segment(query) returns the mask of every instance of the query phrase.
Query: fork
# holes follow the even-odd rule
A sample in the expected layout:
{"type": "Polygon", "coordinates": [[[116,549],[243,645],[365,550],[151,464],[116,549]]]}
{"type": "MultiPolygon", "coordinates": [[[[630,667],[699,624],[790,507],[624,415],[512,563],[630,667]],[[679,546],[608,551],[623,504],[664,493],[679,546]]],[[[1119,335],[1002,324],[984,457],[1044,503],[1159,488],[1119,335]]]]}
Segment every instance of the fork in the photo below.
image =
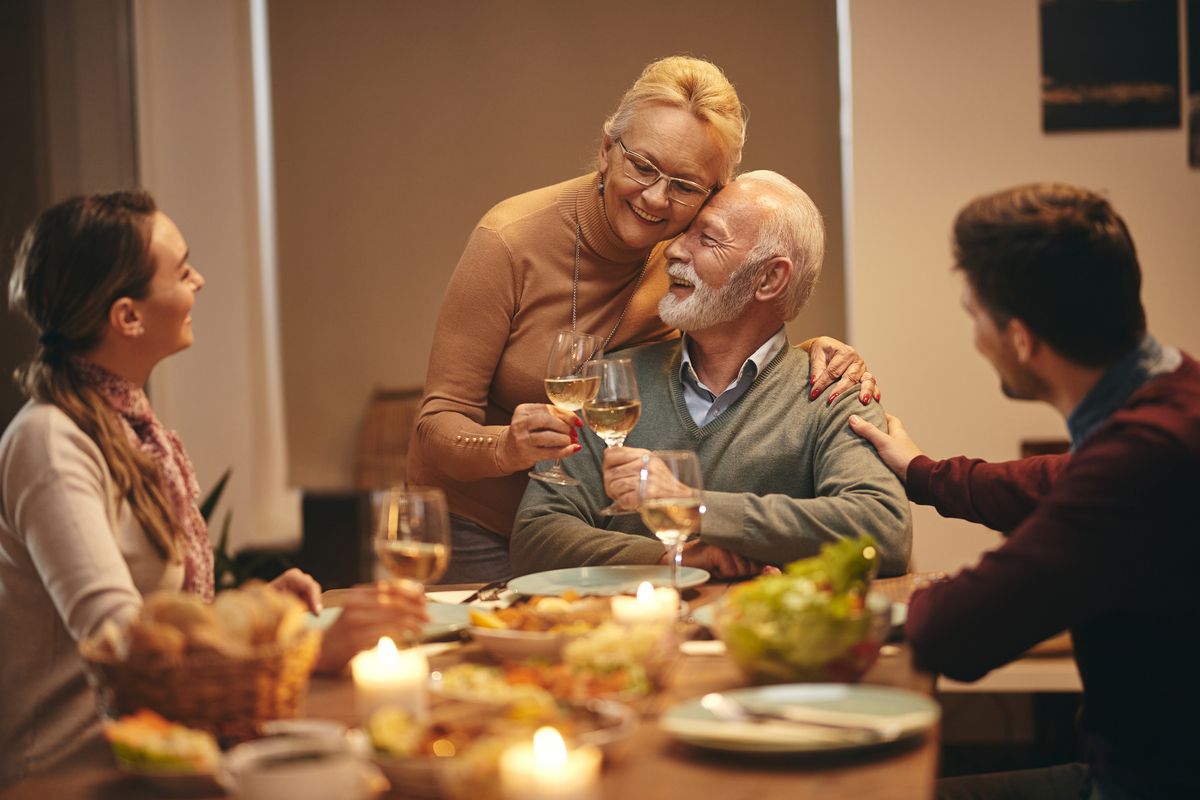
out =
{"type": "Polygon", "coordinates": [[[459,602],[459,604],[467,604],[478,600],[489,601],[494,601],[499,599],[500,595],[507,586],[509,579],[505,578],[487,583],[459,602]]]}
{"type": "Polygon", "coordinates": [[[778,711],[765,711],[751,708],[734,698],[720,693],[708,693],[701,698],[700,705],[719,719],[732,722],[766,722],[773,721],[836,730],[847,739],[865,744],[877,743],[898,738],[901,728],[890,722],[880,721],[867,722],[854,719],[856,715],[829,710],[803,708],[796,706],[782,708],[778,711]]]}

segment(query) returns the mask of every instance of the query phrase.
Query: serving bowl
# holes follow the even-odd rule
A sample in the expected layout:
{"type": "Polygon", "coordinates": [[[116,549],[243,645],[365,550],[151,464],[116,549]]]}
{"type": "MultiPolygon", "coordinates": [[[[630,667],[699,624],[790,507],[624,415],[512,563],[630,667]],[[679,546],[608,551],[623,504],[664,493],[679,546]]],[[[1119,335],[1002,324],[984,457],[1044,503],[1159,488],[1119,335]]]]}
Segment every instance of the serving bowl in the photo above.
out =
{"type": "Polygon", "coordinates": [[[519,660],[529,658],[559,659],[565,645],[582,634],[577,633],[530,631],[472,626],[469,630],[472,639],[478,642],[485,652],[499,660],[519,660]]]}
{"type": "Polygon", "coordinates": [[[840,608],[836,614],[822,606],[790,608],[770,607],[732,601],[728,595],[721,599],[715,612],[714,631],[725,645],[729,654],[750,681],[758,684],[819,682],[847,683],[857,681],[875,662],[891,628],[892,614],[891,602],[881,594],[868,594],[859,608],[840,608]]]}
{"type": "MultiPolygon", "coordinates": [[[[443,731],[446,737],[431,748],[442,755],[393,755],[380,751],[372,753],[372,759],[392,784],[393,789],[413,798],[466,797],[478,800],[489,795],[479,787],[498,787],[497,764],[499,754],[514,742],[527,740],[538,725],[534,720],[520,721],[502,718],[494,705],[481,714],[478,703],[448,700],[439,704],[443,718],[457,715],[472,720],[473,731],[467,737],[463,731],[443,731]]],[[[544,721],[567,730],[566,738],[575,746],[591,745],[600,748],[606,759],[615,760],[623,755],[638,724],[638,716],[630,707],[614,701],[595,700],[579,706],[569,706],[568,717],[557,722],[544,721]]]]}

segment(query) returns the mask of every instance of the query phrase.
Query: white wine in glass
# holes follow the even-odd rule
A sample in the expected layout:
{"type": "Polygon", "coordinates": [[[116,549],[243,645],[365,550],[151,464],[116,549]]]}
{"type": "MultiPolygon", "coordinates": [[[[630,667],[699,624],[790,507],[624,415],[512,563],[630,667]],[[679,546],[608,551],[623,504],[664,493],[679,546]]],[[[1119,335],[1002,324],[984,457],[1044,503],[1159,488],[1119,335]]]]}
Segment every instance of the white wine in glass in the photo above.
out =
{"type": "MultiPolygon", "coordinates": [[[[637,423],[641,413],[641,405],[635,370],[629,358],[605,358],[592,361],[585,365],[584,376],[597,379],[596,390],[592,397],[583,404],[583,417],[591,429],[610,447],[619,447],[623,445],[629,433],[637,423]]],[[[634,514],[637,510],[623,507],[613,502],[598,512],[604,515],[634,514]]]]}
{"type": "Polygon", "coordinates": [[[678,589],[678,572],[682,559],[682,547],[689,537],[699,533],[704,506],[703,497],[703,481],[698,457],[691,451],[656,451],[643,456],[639,484],[639,511],[645,524],[666,547],[670,556],[672,588],[678,589]]]}
{"type": "Polygon", "coordinates": [[[374,494],[375,528],[374,544],[378,562],[395,580],[407,583],[423,590],[425,584],[436,581],[444,574],[450,560],[450,530],[447,505],[443,491],[432,488],[411,487],[380,491],[374,494]]]}
{"type": "MultiPolygon", "coordinates": [[[[594,335],[561,329],[556,335],[547,360],[545,386],[548,399],[556,408],[574,413],[579,411],[594,395],[598,386],[598,379],[584,374],[584,366],[589,360],[600,357],[600,340],[594,335]]],[[[580,483],[564,471],[559,458],[555,458],[553,465],[548,469],[530,471],[530,477],[549,483],[560,485],[576,486],[580,483]]]]}

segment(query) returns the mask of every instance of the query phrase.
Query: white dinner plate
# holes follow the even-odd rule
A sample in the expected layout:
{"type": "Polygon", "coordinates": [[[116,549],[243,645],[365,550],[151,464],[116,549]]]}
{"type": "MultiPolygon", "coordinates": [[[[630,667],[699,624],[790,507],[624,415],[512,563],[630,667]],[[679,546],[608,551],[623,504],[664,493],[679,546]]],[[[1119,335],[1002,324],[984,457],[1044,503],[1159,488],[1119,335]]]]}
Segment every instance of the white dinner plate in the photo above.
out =
{"type": "Polygon", "coordinates": [[[792,706],[860,715],[865,724],[881,723],[890,732],[878,741],[867,743],[846,736],[838,729],[785,721],[732,721],[719,718],[701,705],[699,698],[681,703],[671,708],[660,720],[660,727],[670,735],[689,744],[711,749],[736,752],[775,753],[831,752],[869,748],[918,735],[936,724],[941,712],[938,706],[931,698],[911,691],[890,687],[855,684],[785,684],[724,692],[754,711],[778,711],[792,706]]]}
{"type": "MultiPolygon", "coordinates": [[[[666,566],[652,565],[605,565],[562,569],[525,575],[511,580],[508,585],[508,590],[525,595],[548,595],[559,596],[570,590],[582,595],[604,595],[635,594],[641,582],[647,581],[656,587],[671,585],[670,568],[666,566]]],[[[702,585],[710,579],[710,574],[701,568],[683,567],[679,570],[678,585],[681,589],[702,585]]]]}
{"type": "MultiPolygon", "coordinates": [[[[434,641],[465,629],[470,625],[468,606],[432,602],[428,602],[425,607],[430,620],[424,628],[420,637],[420,641],[434,641]]],[[[322,629],[329,628],[341,613],[340,596],[336,593],[345,590],[329,590],[322,595],[323,609],[321,614],[317,616],[309,615],[309,625],[322,629]]]]}

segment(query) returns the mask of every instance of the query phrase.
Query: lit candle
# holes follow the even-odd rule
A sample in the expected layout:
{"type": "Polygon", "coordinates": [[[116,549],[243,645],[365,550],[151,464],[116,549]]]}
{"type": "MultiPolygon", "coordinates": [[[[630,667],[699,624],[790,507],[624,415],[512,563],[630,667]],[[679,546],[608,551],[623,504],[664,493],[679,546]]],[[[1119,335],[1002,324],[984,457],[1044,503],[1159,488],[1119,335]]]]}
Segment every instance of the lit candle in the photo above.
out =
{"type": "Polygon", "coordinates": [[[423,651],[413,648],[398,651],[391,638],[383,637],[375,649],[361,652],[350,661],[355,686],[356,708],[361,719],[367,720],[376,709],[385,706],[395,706],[403,709],[415,718],[423,718],[427,712],[426,683],[429,673],[428,663],[423,651]]]}
{"type": "Polygon", "coordinates": [[[648,582],[642,582],[639,586],[636,597],[624,596],[613,596],[612,601],[612,609],[614,620],[627,625],[654,623],[666,623],[674,621],[678,616],[680,601],[678,591],[668,587],[660,587],[656,589],[648,582]]]}
{"type": "Polygon", "coordinates": [[[550,726],[537,729],[532,742],[517,744],[502,752],[499,767],[502,792],[506,800],[593,800],[598,797],[597,789],[601,755],[599,748],[588,746],[568,750],[559,732],[550,726]]]}

